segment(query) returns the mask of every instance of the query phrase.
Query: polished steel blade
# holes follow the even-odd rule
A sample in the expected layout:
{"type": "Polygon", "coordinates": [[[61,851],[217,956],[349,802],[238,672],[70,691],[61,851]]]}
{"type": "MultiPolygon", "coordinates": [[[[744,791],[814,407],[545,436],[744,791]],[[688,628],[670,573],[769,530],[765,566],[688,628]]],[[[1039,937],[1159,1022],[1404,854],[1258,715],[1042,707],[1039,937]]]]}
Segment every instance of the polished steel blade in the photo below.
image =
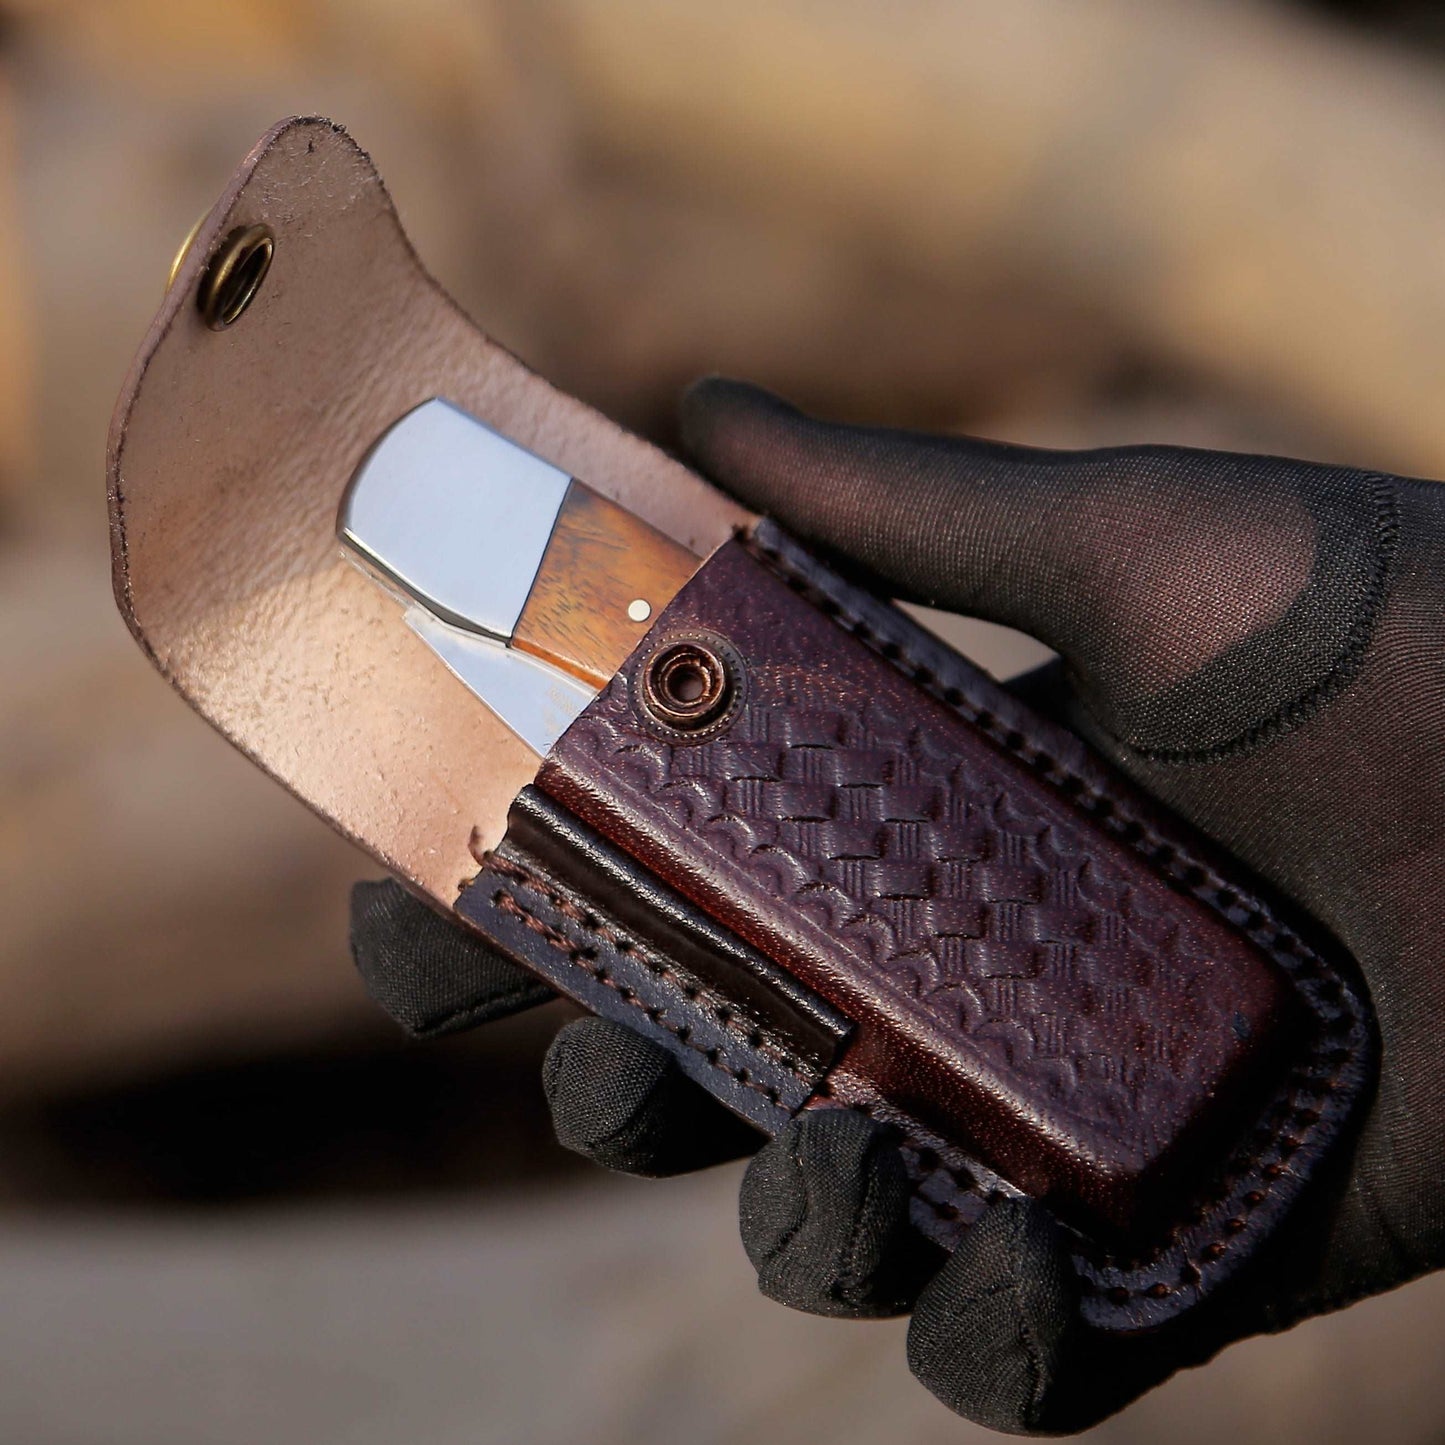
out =
{"type": "Polygon", "coordinates": [[[412,410],[385,433],[358,468],[343,499],[337,530],[342,542],[400,592],[451,626],[509,640],[525,603],[570,482],[568,475],[444,400],[433,399],[412,410]]]}
{"type": "Polygon", "coordinates": [[[405,621],[425,641],[452,672],[537,754],[546,754],[576,716],[596,695],[596,689],[534,657],[437,620],[422,608],[409,608],[405,621]]]}
{"type": "Polygon", "coordinates": [[[438,399],[422,404],[393,425],[374,446],[353,477],[339,511],[338,536],[354,562],[403,601],[407,623],[463,683],[530,747],[544,754],[597,690],[535,657],[508,646],[542,560],[570,481],[568,475],[449,403],[438,399]]]}

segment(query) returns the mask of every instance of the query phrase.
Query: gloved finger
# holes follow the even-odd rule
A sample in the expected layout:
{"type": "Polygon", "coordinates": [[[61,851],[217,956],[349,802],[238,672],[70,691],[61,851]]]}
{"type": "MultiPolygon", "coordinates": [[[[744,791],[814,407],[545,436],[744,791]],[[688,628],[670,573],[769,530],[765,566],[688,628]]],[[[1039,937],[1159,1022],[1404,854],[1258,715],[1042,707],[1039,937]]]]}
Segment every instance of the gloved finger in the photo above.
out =
{"type": "Polygon", "coordinates": [[[851,565],[892,596],[968,612],[1030,632],[1066,657],[1081,694],[1109,732],[1148,754],[1201,754],[1259,740],[1343,687],[1380,601],[1397,526],[1390,481],[1343,467],[1158,446],[1067,452],[821,422],[748,385],[712,379],[693,386],[682,403],[682,434],[704,470],[744,501],[851,565]]]}
{"type": "Polygon", "coordinates": [[[398,882],[390,879],[355,883],[351,896],[350,942],[354,961],[369,995],[413,1037],[431,1037],[464,1030],[550,1000],[556,996],[540,981],[512,964],[486,944],[411,896],[398,882]]]}
{"type": "Polygon", "coordinates": [[[755,1129],[728,1111],[682,1072],[670,1053],[620,1023],[588,1017],[569,1024],[556,1034],[543,1065],[543,1083],[558,1140],[566,1147],[607,1168],[635,1175],[661,1177],[703,1168],[754,1152],[761,1138],[755,1129]]]}
{"type": "Polygon", "coordinates": [[[759,1151],[748,1167],[740,1194],[741,1237],[765,1295],[793,1308],[815,1314],[851,1318],[884,1317],[906,1312],[943,1254],[914,1231],[908,1219],[910,1188],[892,1133],[875,1122],[847,1109],[821,1109],[802,1113],[759,1151]]]}
{"type": "Polygon", "coordinates": [[[1015,1434],[1065,1434],[1087,1429],[1172,1373],[1175,1364],[1166,1346],[1152,1340],[1142,1343],[1089,1330],[1079,1318],[1079,1290],[1060,1229],[1040,1203],[1029,1199],[1004,1199],[993,1204],[963,1235],[953,1254],[919,1296],[908,1331],[908,1360],[915,1377],[954,1412],[989,1428],[1015,1434]]]}

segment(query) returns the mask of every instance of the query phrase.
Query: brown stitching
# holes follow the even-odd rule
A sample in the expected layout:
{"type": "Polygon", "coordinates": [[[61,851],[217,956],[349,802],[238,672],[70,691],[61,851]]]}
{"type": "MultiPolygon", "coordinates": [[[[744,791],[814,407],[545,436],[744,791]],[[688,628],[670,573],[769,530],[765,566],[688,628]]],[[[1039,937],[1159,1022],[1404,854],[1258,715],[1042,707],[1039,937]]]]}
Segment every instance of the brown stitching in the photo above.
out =
{"type": "MultiPolygon", "coordinates": [[[[491,869],[545,897],[550,905],[581,928],[608,943],[621,955],[636,955],[655,977],[681,990],[690,1002],[700,1001],[709,1008],[718,1024],[737,1037],[751,1050],[767,1056],[779,1046],[749,1019],[739,1015],[727,1000],[672,970],[651,950],[606,925],[592,912],[581,908],[562,895],[547,877],[531,872],[518,864],[492,854],[485,860],[491,869]]],[[[810,1088],[811,1082],[796,1060],[785,1052],[783,1057],[771,1059],[774,1064],[810,1088]]]]}
{"type": "MultiPolygon", "coordinates": [[[[1048,751],[1015,728],[1007,728],[957,686],[942,684],[932,669],[914,659],[902,646],[799,570],[789,557],[745,534],[738,538],[746,550],[794,590],[933,697],[955,711],[1077,803],[1090,809],[1099,824],[1148,860],[1149,864],[1251,939],[1298,983],[1321,979],[1339,986],[1324,970],[1320,959],[1280,924],[1264,901],[1240,894],[1217,873],[1165,839],[1083,777],[1063,767],[1048,751]],[[1244,918],[1233,916],[1243,906],[1244,918]]],[[[1332,1093],[1358,1050],[1342,1046],[1326,1050],[1323,1039],[1311,1051],[1309,1060],[1333,1068],[1294,1084],[1283,1097],[1285,1121],[1277,1126],[1278,1134],[1266,1133],[1257,1152],[1244,1158],[1241,1169],[1224,1174],[1220,1189],[1200,1207],[1212,1210],[1225,1202],[1240,1182],[1257,1173],[1263,1175],[1264,1190],[1287,1172],[1283,1161],[1298,1150],[1322,1119],[1319,1111],[1301,1109],[1295,1114],[1298,1134],[1281,1138],[1306,1084],[1332,1093]],[[1280,1157],[1265,1162],[1271,1151],[1280,1157]]],[[[1352,1034],[1362,1021],[1353,1000],[1332,1022],[1352,1034]]],[[[1130,1290],[1117,1284],[1106,1291],[1112,1303],[1123,1304],[1134,1294],[1152,1293],[1156,1285],[1130,1290]]],[[[1134,1263],[1136,1269],[1159,1264],[1169,1244],[1178,1242],[1178,1227],[1154,1254],[1134,1263]]],[[[1205,1261],[1219,1258],[1227,1248],[1227,1240],[1216,1239],[1198,1248],[1205,1261]]],[[[1198,1263],[1187,1258],[1181,1276],[1198,1280],[1198,1263]]],[[[1265,1194],[1254,1188],[1245,1197],[1259,1196],[1248,1207],[1255,1208],[1265,1194]]],[[[916,1182],[918,1188],[937,1171],[931,1169],[916,1182]]]]}
{"type": "Polygon", "coordinates": [[[499,890],[493,901],[496,907],[517,919],[555,948],[567,954],[570,960],[591,974],[597,981],[614,990],[626,1002],[644,1012],[654,1024],[672,1034],[686,1047],[702,1055],[708,1063],[744,1086],[762,1094],[776,1107],[783,1108],[777,1088],[760,1084],[751,1078],[747,1069],[731,1067],[723,1063],[717,1049],[696,1044],[688,1037],[690,1026],[669,1024],[662,1019],[662,1009],[649,1008],[637,998],[634,991],[612,979],[603,965],[592,965],[568,938],[539,919],[511,894],[499,890]]]}
{"type": "Polygon", "coordinates": [[[722,1061],[719,1050],[694,1043],[689,1036],[691,1027],[665,1022],[662,1009],[650,1008],[638,999],[633,990],[611,978],[604,966],[590,963],[572,941],[536,916],[511,894],[499,889],[493,900],[494,906],[517,920],[594,977],[596,981],[614,990],[623,1000],[644,1013],[654,1025],[670,1033],[685,1047],[701,1055],[709,1064],[741,1085],[763,1095],[774,1108],[784,1109],[779,1091],[775,1087],[754,1081],[746,1068],[735,1068],[722,1061]]]}
{"type": "MultiPolygon", "coordinates": [[[[971,1177],[963,1178],[959,1170],[951,1168],[941,1160],[923,1168],[916,1181],[919,1188],[940,1173],[948,1175],[952,1179],[953,1192],[970,1193],[985,1197],[993,1191],[986,1191],[979,1181],[971,1177]]],[[[937,1211],[939,1207],[933,1200],[924,1200],[937,1211]]]]}
{"type": "MultiPolygon", "coordinates": [[[[1251,1188],[1242,1197],[1242,1207],[1251,1211],[1263,1203],[1268,1185],[1285,1174],[1285,1165],[1279,1158],[1265,1163],[1268,1145],[1273,1142],[1267,1135],[1259,1154],[1246,1159],[1242,1168],[1223,1175],[1220,1189],[1200,1204],[1200,1211],[1213,1210],[1227,1201],[1237,1185],[1248,1180],[1255,1171],[1264,1175],[1265,1190],[1251,1188]]],[[[1198,1247],[1198,1260],[1185,1255],[1180,1275],[1185,1284],[1198,1283],[1199,1262],[1214,1262],[1227,1251],[1228,1237],[1205,1242],[1198,1247]]],[[[956,1206],[931,1199],[917,1192],[938,1172],[947,1172],[947,1167],[940,1161],[929,1165],[915,1180],[915,1193],[938,1217],[951,1222],[959,1217],[956,1206]]],[[[1160,1299],[1173,1292],[1170,1286],[1156,1282],[1131,1288],[1121,1285],[1110,1286],[1105,1292],[1111,1303],[1121,1306],[1137,1295],[1160,1299]]],[[[1178,1243],[1180,1228],[1176,1226],[1168,1235],[1164,1244],[1152,1255],[1117,1266],[1135,1270],[1156,1267],[1163,1262],[1168,1245],[1178,1243]]],[[[1226,1236],[1237,1234],[1244,1226],[1244,1220],[1232,1216],[1221,1224],[1226,1236]]],[[[984,1193],[977,1181],[961,1181],[955,1172],[952,1177],[958,1189],[978,1194],[984,1193]]],[[[1300,1090],[1293,1089],[1284,1097],[1285,1113],[1289,1113],[1300,1090]]],[[[872,1112],[864,1106],[852,1106],[866,1112],[872,1112]]],[[[920,1163],[924,1151],[913,1146],[920,1153],[920,1163]]],[[[1284,1157],[1296,1151],[1292,1147],[1284,1157]]],[[[1306,1083],[1317,1082],[1312,1076],[1306,1083]]]]}
{"type": "MultiPolygon", "coordinates": [[[[781,575],[784,581],[816,603],[820,597],[830,601],[836,621],[846,626],[866,646],[898,667],[901,662],[914,671],[916,684],[967,719],[1021,761],[1059,775],[1047,779],[1056,786],[1085,794],[1103,815],[1100,821],[1109,827],[1118,804],[1085,779],[1063,768],[1039,745],[1032,759],[1023,750],[1030,741],[1015,729],[1004,729],[992,713],[975,703],[956,687],[941,688],[930,671],[915,662],[900,644],[883,638],[867,620],[848,610],[798,570],[789,558],[745,535],[741,540],[748,551],[781,575]],[[930,682],[917,680],[920,670],[928,675],[930,682]]],[[[1236,927],[1241,926],[1229,916],[1229,909],[1243,900],[1261,922],[1246,935],[1281,962],[1302,945],[1283,931],[1272,938],[1257,937],[1265,924],[1281,927],[1262,901],[1252,898],[1241,899],[1221,877],[1126,813],[1122,815],[1122,825],[1110,827],[1118,835],[1130,828],[1138,832],[1122,840],[1236,927]],[[1186,866],[1180,870],[1172,866],[1182,857],[1186,866]]],[[[1298,973],[1299,965],[1283,965],[1298,973]]]]}
{"type": "MultiPolygon", "coordinates": [[[[1231,923],[1227,909],[1240,901],[1225,880],[1152,831],[1149,826],[1124,812],[1117,825],[1111,816],[1120,806],[1083,777],[1062,767],[1045,749],[1014,729],[1004,727],[990,711],[981,707],[955,686],[942,687],[931,670],[916,662],[902,645],[881,635],[871,623],[842,604],[798,570],[789,558],[747,536],[740,538],[744,547],[816,606],[820,598],[830,603],[830,615],[866,646],[901,671],[910,670],[914,683],[982,730],[1009,753],[1043,773],[1052,784],[1073,794],[1083,793],[1103,816],[1098,820],[1116,834],[1138,831],[1121,839],[1231,923]],[[1173,866],[1181,857],[1186,866],[1180,870],[1173,866]],[[1025,746],[1034,746],[1034,757],[1027,756],[1025,746]],[[1212,898],[1205,887],[1215,890],[1212,898]]],[[[1247,935],[1273,956],[1290,954],[1298,942],[1282,932],[1273,939],[1255,938],[1262,926],[1247,935]]],[[[1261,922],[1279,926],[1264,903],[1249,897],[1247,901],[1261,922]]]]}
{"type": "MultiPolygon", "coordinates": [[[[915,1193],[939,1173],[950,1176],[954,1193],[971,1193],[990,1200],[994,1191],[987,1191],[979,1181],[964,1171],[948,1164],[933,1147],[915,1142],[904,1129],[906,1147],[914,1152],[919,1173],[914,1177],[915,1193]]],[[[920,1199],[942,1217],[948,1218],[944,1208],[953,1210],[953,1217],[957,1217],[956,1205],[941,1206],[938,1202],[919,1194],[920,1199]]],[[[857,1103],[846,1106],[869,1117],[874,1115],[876,1107],[867,1103],[857,1103]]]]}

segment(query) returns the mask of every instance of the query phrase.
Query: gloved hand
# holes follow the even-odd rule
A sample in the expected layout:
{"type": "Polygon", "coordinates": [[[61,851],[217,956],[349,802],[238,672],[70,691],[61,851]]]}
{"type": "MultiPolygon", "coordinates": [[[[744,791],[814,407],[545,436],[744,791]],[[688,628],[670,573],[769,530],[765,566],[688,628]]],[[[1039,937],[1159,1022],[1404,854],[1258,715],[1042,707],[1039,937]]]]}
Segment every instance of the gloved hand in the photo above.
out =
{"type": "MultiPolygon", "coordinates": [[[[946,1261],[909,1229],[903,1166],[886,1131],[844,1110],[809,1114],[756,1151],[742,1186],[742,1237],[765,1293],[801,1310],[858,1317],[911,1310],[909,1363],[925,1385],[959,1414],[1010,1432],[1065,1432],[1083,1428],[1226,1343],[1380,1292],[1445,1262],[1445,1107],[1438,1101],[1445,975],[1438,961],[1445,902],[1445,491],[1434,484],[1294,461],[1155,447],[1065,453],[816,422],[749,386],[710,380],[685,399],[684,435],[703,471],[886,594],[970,613],[1028,631],[1061,653],[1062,665],[1031,683],[1031,699],[1074,727],[1135,780],[1218,841],[1335,933],[1361,964],[1383,1040],[1380,1083],[1351,1156],[1310,1194],[1263,1258],[1195,1318],[1137,1341],[1106,1340],[1079,1327],[1062,1239],[1043,1209],[1027,1201],[995,1204],[946,1261]]],[[[547,1058],[544,1081],[561,1141],[610,1167],[663,1175],[755,1149],[759,1140],[680,1075],[667,1055],[619,1026],[590,1019],[561,1030],[547,1058]]],[[[401,999],[441,949],[480,949],[386,885],[362,885],[355,904],[356,957],[375,992],[401,999]]],[[[497,980],[484,1015],[516,1007],[541,993],[496,959],[477,964],[497,980]]]]}

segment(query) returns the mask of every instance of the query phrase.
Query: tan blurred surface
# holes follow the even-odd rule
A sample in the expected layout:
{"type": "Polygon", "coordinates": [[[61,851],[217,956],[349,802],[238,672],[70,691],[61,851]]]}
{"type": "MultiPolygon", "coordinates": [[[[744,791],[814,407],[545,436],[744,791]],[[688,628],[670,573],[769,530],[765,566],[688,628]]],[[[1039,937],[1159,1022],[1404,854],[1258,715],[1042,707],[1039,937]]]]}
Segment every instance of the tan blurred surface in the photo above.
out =
{"type": "MultiPolygon", "coordinates": [[[[687,1440],[727,1445],[900,1441],[915,1445],[980,1445],[1003,1438],[954,1418],[908,1377],[902,1322],[862,1324],[801,1317],[759,1300],[737,1236],[733,1201],[737,1168],[664,1184],[603,1178],[570,1193],[457,1205],[277,1213],[161,1227],[130,1219],[19,1222],[0,1232],[0,1262],[10,1306],[0,1314],[0,1353],[24,1388],[0,1390],[0,1435],[12,1441],[105,1441],[107,1445],[252,1445],[258,1441],[304,1441],[308,1445],[504,1445],[573,1441],[610,1445],[687,1440]]],[[[1445,1304],[1445,1279],[1439,1278],[1272,1339],[1235,1346],[1207,1369],[1186,1373],[1087,1436],[1100,1445],[1212,1445],[1221,1440],[1289,1445],[1424,1445],[1440,1439],[1438,1319],[1445,1304]]]]}
{"type": "MultiPolygon", "coordinates": [[[[41,1441],[670,1439],[685,1408],[700,1438],[972,1439],[905,1378],[898,1332],[801,1321],[757,1300],[736,1240],[728,1175],[646,1190],[554,1180],[544,1204],[348,1205],[371,1167],[403,1184],[484,1182],[500,1116],[539,1121],[505,1091],[408,1156],[403,1116],[379,1144],[373,1114],[429,1066],[388,1050],[344,958],[345,889],[364,862],[190,716],[134,650],[109,601],[101,457],[109,408],[180,239],[258,134],[285,113],[332,113],[375,155],[426,262],[490,333],[564,387],[666,442],[678,387],[710,368],[748,375],[832,414],[1066,445],[1153,440],[1274,450],[1445,475],[1444,91],[1439,53],[1327,24],[1303,8],[1208,1],[740,0],[236,0],[223,7],[141,0],[0,0],[0,1107],[6,1198],[69,1200],[58,1218],[1,1220],[0,1438],[41,1441]],[[269,1124],[254,1101],[292,1089],[328,1097],[289,1143],[299,1160],[335,1151],[310,1213],[99,1214],[107,1193],[194,1198],[196,1134],[247,1139],[239,1175],[264,1176],[269,1124]],[[266,1093],[250,1074],[218,1093],[186,1070],[240,1069],[273,1055],[306,1062],[266,1093]],[[368,1093],[333,1051],[390,1060],[368,1093]],[[170,1103],[120,1108],[116,1093],[152,1083],[170,1103]],[[444,1166],[470,1136],[482,1164],[444,1166]]],[[[1445,1436],[1445,1390],[1435,1376],[1441,1289],[1428,1283],[1269,1343],[1243,1346],[1106,1427],[1101,1440],[1427,1440],[1445,1436]]],[[[970,631],[969,646],[1001,673],[1034,656],[1010,637],[970,631]]],[[[474,1079],[439,1075],[414,1096],[436,1109],[474,1079]]],[[[507,1043],[530,1078],[542,1030],[507,1043]]]]}

